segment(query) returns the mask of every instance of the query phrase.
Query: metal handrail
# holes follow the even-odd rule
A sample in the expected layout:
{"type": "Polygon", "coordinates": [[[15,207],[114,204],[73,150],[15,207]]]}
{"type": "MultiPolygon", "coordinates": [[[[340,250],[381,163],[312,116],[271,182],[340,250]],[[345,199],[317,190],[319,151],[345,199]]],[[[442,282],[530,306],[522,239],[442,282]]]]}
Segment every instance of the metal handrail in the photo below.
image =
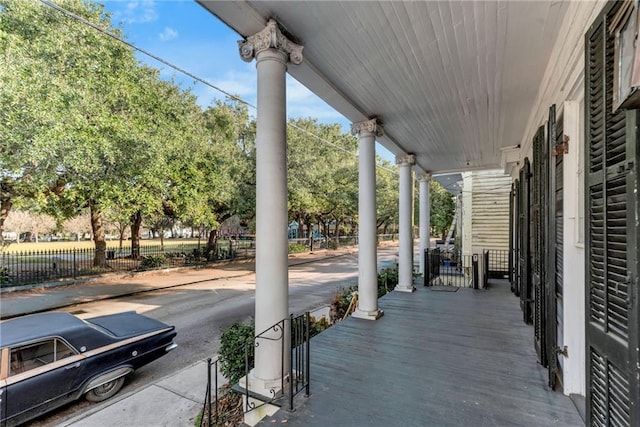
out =
{"type": "Polygon", "coordinates": [[[463,255],[458,252],[452,251],[442,251],[438,249],[425,249],[424,255],[425,259],[425,263],[424,286],[432,286],[436,285],[443,286],[479,288],[478,273],[477,255],[463,255]]]}
{"type": "MultiPolygon", "coordinates": [[[[304,390],[305,396],[310,396],[310,312],[304,314],[283,319],[255,336],[249,343],[245,343],[238,347],[238,352],[243,351],[245,356],[244,383],[232,387],[244,395],[244,414],[248,413],[268,404],[275,404],[282,397],[287,396],[290,410],[294,410],[294,397],[304,390]],[[250,371],[253,367],[252,358],[253,350],[260,346],[261,339],[281,343],[281,372],[280,391],[275,386],[269,390],[269,396],[260,395],[252,391],[248,380],[250,371]],[[289,373],[285,372],[285,358],[288,340],[289,344],[289,373]],[[263,402],[256,404],[256,400],[263,402]]],[[[207,382],[200,426],[208,426],[217,425],[224,415],[219,410],[218,373],[220,364],[223,360],[222,355],[214,359],[207,359],[207,382]]]]}

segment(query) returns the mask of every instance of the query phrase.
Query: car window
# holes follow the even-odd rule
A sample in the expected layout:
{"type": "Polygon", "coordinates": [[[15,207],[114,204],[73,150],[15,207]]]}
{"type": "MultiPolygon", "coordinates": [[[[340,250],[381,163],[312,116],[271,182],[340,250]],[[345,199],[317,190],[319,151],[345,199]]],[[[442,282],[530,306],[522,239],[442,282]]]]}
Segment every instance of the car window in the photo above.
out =
{"type": "Polygon", "coordinates": [[[18,347],[11,349],[10,375],[14,375],[31,370],[73,355],[74,351],[62,341],[58,339],[52,339],[40,342],[18,347]]]}

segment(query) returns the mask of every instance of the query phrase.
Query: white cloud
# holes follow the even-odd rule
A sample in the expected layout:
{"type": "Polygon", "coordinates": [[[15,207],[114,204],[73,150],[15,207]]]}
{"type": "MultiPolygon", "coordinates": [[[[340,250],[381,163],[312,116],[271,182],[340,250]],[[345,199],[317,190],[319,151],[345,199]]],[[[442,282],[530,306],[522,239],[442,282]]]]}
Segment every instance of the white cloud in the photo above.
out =
{"type": "Polygon", "coordinates": [[[287,112],[289,117],[315,118],[322,123],[338,123],[343,124],[347,122],[345,118],[308,89],[290,76],[287,80],[287,112]]]}
{"type": "Polygon", "coordinates": [[[179,32],[174,29],[169,27],[165,27],[162,33],[159,34],[159,37],[160,41],[165,42],[174,39],[178,37],[178,33],[179,32]]]}
{"type": "Polygon", "coordinates": [[[287,85],[286,89],[287,93],[287,99],[288,103],[292,103],[309,101],[314,99],[315,95],[309,90],[301,84],[296,80],[292,78],[287,78],[287,85]]]}
{"type": "Polygon", "coordinates": [[[114,17],[116,21],[120,21],[128,24],[153,22],[158,19],[158,14],[156,8],[156,4],[154,0],[139,0],[126,3],[126,7],[124,9],[114,12],[114,17]]]}

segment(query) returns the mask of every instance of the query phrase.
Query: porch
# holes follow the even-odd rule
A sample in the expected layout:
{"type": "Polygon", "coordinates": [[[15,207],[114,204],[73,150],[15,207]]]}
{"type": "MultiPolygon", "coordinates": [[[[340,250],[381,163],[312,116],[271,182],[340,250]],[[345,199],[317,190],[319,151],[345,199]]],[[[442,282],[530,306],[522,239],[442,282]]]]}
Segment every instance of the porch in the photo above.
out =
{"type": "Polygon", "coordinates": [[[585,424],[569,398],[560,393],[551,391],[547,385],[547,370],[538,365],[532,339],[532,326],[523,323],[518,299],[511,293],[508,281],[491,279],[489,290],[460,289],[454,292],[442,287],[426,288],[420,285],[415,293],[392,292],[378,301],[385,315],[375,322],[349,318],[311,339],[311,398],[299,397],[295,412],[280,411],[273,416],[262,421],[261,425],[284,422],[296,426],[507,426],[577,426],[585,424]]]}

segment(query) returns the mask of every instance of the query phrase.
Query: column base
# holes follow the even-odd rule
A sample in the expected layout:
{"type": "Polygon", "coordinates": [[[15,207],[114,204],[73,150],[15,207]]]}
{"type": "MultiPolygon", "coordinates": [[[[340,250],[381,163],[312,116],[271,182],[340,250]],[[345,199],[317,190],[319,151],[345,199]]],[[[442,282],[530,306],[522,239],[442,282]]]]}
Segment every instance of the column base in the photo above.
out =
{"type": "Polygon", "coordinates": [[[416,287],[412,285],[408,286],[406,286],[396,285],[396,288],[395,286],[394,291],[409,293],[416,291],[416,287]]]}
{"type": "Polygon", "coordinates": [[[351,317],[367,320],[376,320],[383,316],[384,314],[385,313],[381,310],[369,311],[363,311],[358,308],[352,313],[351,317]]]}

